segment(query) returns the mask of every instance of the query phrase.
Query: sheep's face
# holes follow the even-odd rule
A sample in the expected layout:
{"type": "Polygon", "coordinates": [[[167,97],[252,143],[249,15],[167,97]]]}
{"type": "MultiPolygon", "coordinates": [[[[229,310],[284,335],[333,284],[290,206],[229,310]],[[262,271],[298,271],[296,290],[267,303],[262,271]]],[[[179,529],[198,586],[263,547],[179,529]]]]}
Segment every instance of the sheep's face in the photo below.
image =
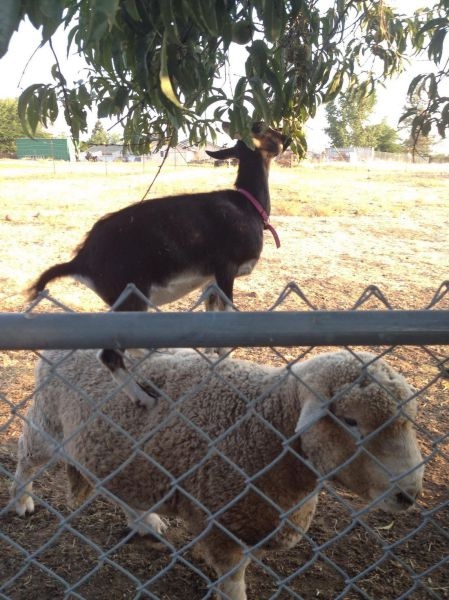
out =
{"type": "MultiPolygon", "coordinates": [[[[327,390],[325,395],[330,401],[321,418],[301,435],[302,447],[307,456],[320,473],[343,485],[364,499],[386,510],[395,512],[408,509],[421,492],[423,475],[422,456],[419,449],[413,424],[416,414],[416,402],[413,396],[413,391],[402,376],[381,361],[362,371],[358,365],[349,370],[351,382],[343,383],[339,380],[336,388],[327,390]]],[[[322,402],[319,410],[324,410],[322,402]]]]}

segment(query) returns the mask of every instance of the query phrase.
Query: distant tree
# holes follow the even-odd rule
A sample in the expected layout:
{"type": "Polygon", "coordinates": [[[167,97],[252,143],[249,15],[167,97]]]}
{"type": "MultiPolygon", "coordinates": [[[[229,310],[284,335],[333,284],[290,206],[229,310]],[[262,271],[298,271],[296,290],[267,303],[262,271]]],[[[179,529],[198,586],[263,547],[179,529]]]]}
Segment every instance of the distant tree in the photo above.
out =
{"type": "Polygon", "coordinates": [[[107,144],[107,133],[102,124],[100,120],[97,120],[95,124],[91,135],[88,141],[89,144],[94,145],[107,144]]]}
{"type": "Polygon", "coordinates": [[[364,147],[371,147],[378,151],[391,152],[404,152],[404,148],[399,139],[398,131],[392,127],[384,120],[376,124],[368,124],[374,110],[376,99],[374,93],[364,97],[360,91],[343,94],[336,100],[328,104],[326,108],[327,119],[329,124],[325,131],[335,147],[349,147],[353,146],[364,147]]]}
{"type": "Polygon", "coordinates": [[[385,119],[381,121],[381,123],[370,125],[366,127],[366,136],[369,141],[368,145],[372,147],[377,151],[383,152],[400,153],[405,151],[404,144],[400,141],[398,131],[387,123],[385,119]]]}
{"type": "Polygon", "coordinates": [[[97,120],[95,124],[91,135],[87,143],[89,145],[120,144],[120,135],[116,133],[111,134],[106,131],[101,121],[97,120]]]}
{"type": "Polygon", "coordinates": [[[334,146],[338,147],[361,146],[366,146],[370,145],[369,134],[367,130],[366,124],[373,111],[376,99],[374,93],[366,96],[358,91],[353,91],[341,95],[338,99],[331,102],[326,106],[326,114],[328,122],[328,127],[324,130],[331,140],[334,146]]]}
{"type": "MultiPolygon", "coordinates": [[[[24,130],[18,114],[18,99],[0,99],[0,152],[9,153],[16,153],[16,139],[27,135],[24,130]]],[[[37,126],[35,134],[36,137],[50,137],[49,133],[43,132],[42,127],[37,126]]]]}

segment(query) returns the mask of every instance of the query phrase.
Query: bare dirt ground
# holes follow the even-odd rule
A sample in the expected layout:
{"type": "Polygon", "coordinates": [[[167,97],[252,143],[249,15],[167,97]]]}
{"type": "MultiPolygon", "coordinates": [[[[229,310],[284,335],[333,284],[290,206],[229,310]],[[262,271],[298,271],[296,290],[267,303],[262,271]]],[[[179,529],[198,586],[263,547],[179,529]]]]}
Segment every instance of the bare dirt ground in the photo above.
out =
{"type": "MultiPolygon", "coordinates": [[[[428,306],[441,282],[448,279],[449,171],[444,168],[360,168],[311,167],[272,170],[271,179],[274,224],[283,242],[278,251],[267,231],[262,258],[252,275],[236,282],[235,302],[241,310],[268,310],[288,283],[295,280],[311,305],[319,309],[351,309],[368,285],[377,285],[390,306],[399,309],[419,309],[428,306]]],[[[393,516],[378,512],[363,514],[351,523],[347,502],[356,501],[347,492],[321,494],[317,515],[306,539],[291,551],[272,553],[247,570],[248,596],[252,600],[302,598],[342,599],[371,598],[375,600],[449,598],[449,379],[442,377],[435,363],[449,356],[448,347],[406,348],[391,349],[386,358],[420,390],[419,441],[426,460],[424,492],[417,507],[406,514],[393,516]],[[353,578],[353,585],[345,591],[345,578],[353,578]]],[[[35,353],[4,350],[0,356],[0,597],[20,600],[43,598],[129,599],[143,597],[168,600],[197,599],[207,597],[207,577],[214,577],[198,556],[186,548],[174,561],[169,552],[144,539],[121,545],[124,524],[121,512],[102,497],[95,498],[80,512],[72,515],[66,506],[64,466],[56,464],[38,478],[35,489],[43,502],[32,516],[24,519],[1,509],[8,504],[8,488],[15,465],[15,452],[22,421],[10,411],[19,404],[22,414],[32,394],[35,353]]],[[[22,292],[45,267],[67,258],[97,217],[140,198],[151,177],[145,172],[102,172],[103,165],[82,167],[83,173],[64,172],[61,166],[53,176],[30,164],[24,173],[13,163],[0,166],[1,189],[0,206],[0,312],[18,312],[28,306],[22,292]]],[[[169,172],[160,179],[155,195],[176,191],[174,182],[186,189],[210,189],[211,181],[218,187],[233,182],[228,170],[189,169],[180,176],[169,172]]],[[[52,284],[51,295],[75,311],[104,311],[102,303],[81,285],[68,280],[52,284]]],[[[238,349],[236,355],[277,364],[297,358],[305,348],[265,349],[238,349]]],[[[183,523],[173,521],[166,537],[180,549],[190,540],[183,523]]],[[[276,310],[308,310],[307,303],[293,292],[276,310]]],[[[385,308],[381,295],[371,295],[361,308],[385,308]]],[[[445,286],[435,309],[449,309],[449,299],[445,286]]],[[[194,303],[194,295],[167,309],[186,310],[194,303]]],[[[57,310],[45,301],[35,310],[57,310]]]]}

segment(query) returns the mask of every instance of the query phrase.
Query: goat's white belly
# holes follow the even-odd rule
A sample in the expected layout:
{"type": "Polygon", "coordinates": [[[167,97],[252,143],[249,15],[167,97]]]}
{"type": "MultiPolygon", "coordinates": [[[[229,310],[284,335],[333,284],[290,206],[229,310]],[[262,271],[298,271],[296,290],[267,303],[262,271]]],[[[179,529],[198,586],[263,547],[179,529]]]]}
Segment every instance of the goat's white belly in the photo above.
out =
{"type": "MultiPolygon", "coordinates": [[[[150,291],[149,300],[156,306],[158,306],[175,301],[203,286],[214,281],[214,276],[206,276],[196,273],[184,273],[168,281],[167,285],[159,285],[153,284],[150,291]]],[[[238,277],[248,275],[251,273],[259,259],[252,259],[240,265],[236,275],[238,277]]],[[[90,278],[76,275],[75,278],[92,290],[96,292],[94,283],[90,278]]]]}
{"type": "Polygon", "coordinates": [[[165,285],[158,285],[152,284],[150,292],[149,299],[154,305],[159,306],[179,299],[202,286],[212,281],[214,278],[198,274],[192,273],[180,275],[172,279],[165,285]]]}
{"type": "Polygon", "coordinates": [[[254,268],[258,261],[258,259],[252,259],[252,260],[245,262],[240,265],[237,273],[237,277],[248,275],[252,272],[254,268]]]}

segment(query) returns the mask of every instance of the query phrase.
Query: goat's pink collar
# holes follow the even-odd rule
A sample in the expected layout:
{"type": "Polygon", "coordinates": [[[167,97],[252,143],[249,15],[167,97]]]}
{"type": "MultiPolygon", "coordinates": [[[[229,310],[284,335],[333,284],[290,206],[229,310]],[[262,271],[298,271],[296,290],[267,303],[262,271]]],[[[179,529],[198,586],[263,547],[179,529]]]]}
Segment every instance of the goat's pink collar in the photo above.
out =
{"type": "Polygon", "coordinates": [[[251,193],[246,190],[242,188],[237,188],[237,191],[246,197],[250,201],[257,211],[263,220],[264,228],[269,230],[273,236],[277,248],[281,247],[280,246],[280,240],[278,235],[275,229],[269,222],[269,217],[267,213],[262,206],[258,201],[251,193]]]}

